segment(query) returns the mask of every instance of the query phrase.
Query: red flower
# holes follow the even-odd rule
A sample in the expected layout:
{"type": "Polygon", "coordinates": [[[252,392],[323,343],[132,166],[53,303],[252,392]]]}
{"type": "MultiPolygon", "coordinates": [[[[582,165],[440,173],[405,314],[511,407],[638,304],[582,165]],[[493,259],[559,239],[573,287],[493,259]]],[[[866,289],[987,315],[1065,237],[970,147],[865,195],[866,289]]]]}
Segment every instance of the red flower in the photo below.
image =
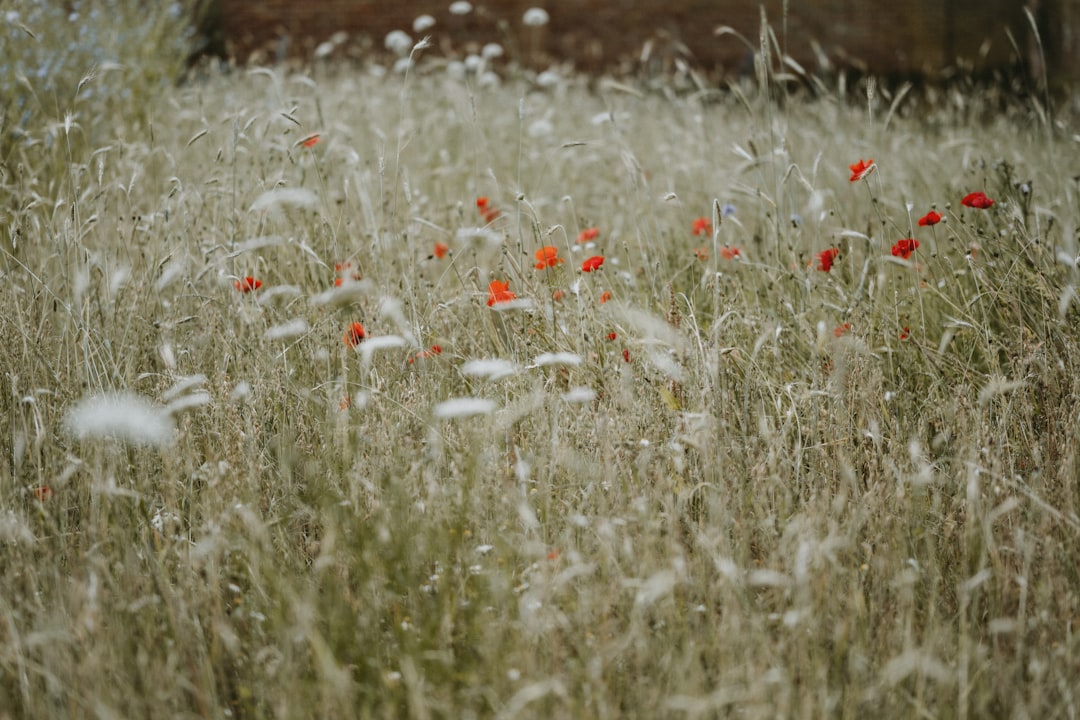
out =
{"type": "Polygon", "coordinates": [[[702,262],[706,261],[708,259],[709,255],[707,248],[704,247],[694,248],[693,253],[696,259],[702,262]]]}
{"type": "Polygon", "coordinates": [[[352,271],[353,265],[351,261],[343,261],[335,264],[335,272],[338,276],[334,282],[334,287],[340,287],[348,282],[362,280],[362,275],[358,272],[352,271]]]}
{"type": "Polygon", "coordinates": [[[817,269],[824,272],[830,272],[834,262],[839,255],[839,250],[836,248],[829,248],[816,254],[816,256],[818,262],[817,269]]]}
{"type": "Polygon", "coordinates": [[[476,205],[485,222],[490,223],[497,219],[500,215],[499,211],[491,205],[489,199],[485,196],[479,196],[476,201],[476,205]]]}
{"type": "Polygon", "coordinates": [[[900,257],[905,260],[909,259],[912,254],[919,246],[918,240],[909,238],[898,240],[892,247],[891,252],[893,256],[900,257]]]}
{"type": "Polygon", "coordinates": [[[585,229],[580,232],[577,238],[577,243],[580,244],[586,243],[596,239],[599,234],[599,229],[595,227],[585,229]]]}
{"type": "Polygon", "coordinates": [[[302,146],[306,148],[310,148],[320,142],[320,134],[314,134],[306,138],[301,141],[302,146]]]}
{"type": "Polygon", "coordinates": [[[556,289],[552,294],[552,299],[557,302],[562,300],[565,296],[565,291],[561,289],[556,289]]]}
{"type": "Polygon", "coordinates": [[[611,332],[606,336],[607,340],[612,341],[616,340],[617,338],[617,333],[613,332],[611,332]]]}
{"type": "Polygon", "coordinates": [[[931,226],[935,225],[941,221],[942,217],[943,216],[932,210],[918,220],[918,226],[931,226]]]}
{"type": "Polygon", "coordinates": [[[908,326],[904,326],[899,334],[899,338],[901,341],[905,341],[909,339],[910,335],[910,329],[908,326]]]}
{"type": "Polygon", "coordinates": [[[863,160],[860,159],[858,162],[849,166],[851,173],[850,182],[856,182],[871,174],[876,168],[873,159],[863,160]]]}
{"type": "Polygon", "coordinates": [[[449,246],[442,242],[436,242],[433,250],[433,254],[436,258],[441,259],[445,258],[445,257],[449,251],[449,246]]]}
{"type": "Polygon", "coordinates": [[[610,291],[604,291],[601,296],[599,300],[599,304],[604,304],[611,300],[612,296],[610,291]]]}
{"type": "Polygon", "coordinates": [[[622,353],[624,361],[627,363],[631,362],[630,354],[628,349],[623,349],[622,353]]]}
{"type": "Polygon", "coordinates": [[[354,347],[358,346],[366,337],[366,333],[363,325],[359,322],[353,322],[348,328],[343,337],[343,341],[347,346],[354,347]]]}
{"type": "Polygon", "coordinates": [[[33,492],[35,499],[40,502],[44,502],[50,499],[54,496],[54,492],[48,485],[43,485],[35,488],[33,492]]]}
{"type": "Polygon", "coordinates": [[[538,262],[535,265],[536,269],[540,270],[556,266],[563,263],[563,259],[558,257],[558,248],[553,246],[544,246],[534,254],[538,262]]]}
{"type": "Polygon", "coordinates": [[[236,290],[245,294],[258,289],[262,286],[262,282],[251,276],[248,276],[235,281],[234,286],[236,290]]]}
{"type": "Polygon", "coordinates": [[[850,323],[844,323],[834,328],[833,332],[835,337],[838,338],[842,337],[851,327],[850,323]]]}
{"type": "Polygon", "coordinates": [[[987,209],[991,207],[995,201],[987,197],[985,193],[980,191],[967,194],[960,202],[964,206],[979,209],[987,209]]]}
{"type": "Polygon", "coordinates": [[[695,236],[706,235],[711,235],[713,231],[710,219],[704,217],[697,217],[692,223],[692,232],[695,236]]]}
{"type": "Polygon", "coordinates": [[[487,304],[490,307],[498,303],[508,302],[516,299],[517,295],[508,289],[508,281],[502,281],[494,280],[489,283],[489,296],[487,304]]]}
{"type": "Polygon", "coordinates": [[[604,263],[604,256],[594,256],[583,261],[581,268],[582,272],[592,272],[598,270],[604,263]]]}
{"type": "Polygon", "coordinates": [[[720,254],[723,259],[728,260],[733,260],[738,257],[741,257],[741,250],[737,247],[724,246],[720,248],[720,254]]]}
{"type": "Polygon", "coordinates": [[[443,352],[441,346],[435,344],[428,349],[417,353],[407,361],[412,364],[417,360],[423,360],[433,356],[439,355],[443,352]]]}

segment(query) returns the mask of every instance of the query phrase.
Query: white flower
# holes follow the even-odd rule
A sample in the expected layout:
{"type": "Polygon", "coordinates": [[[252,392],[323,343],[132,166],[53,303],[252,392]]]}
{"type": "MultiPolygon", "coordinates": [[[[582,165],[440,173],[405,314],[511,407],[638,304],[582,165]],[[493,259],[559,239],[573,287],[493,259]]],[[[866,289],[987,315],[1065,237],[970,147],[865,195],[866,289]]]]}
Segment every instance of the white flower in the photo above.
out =
{"type": "Polygon", "coordinates": [[[466,0],[457,0],[451,4],[449,8],[450,13],[458,16],[469,14],[473,8],[470,2],[466,0]]]}

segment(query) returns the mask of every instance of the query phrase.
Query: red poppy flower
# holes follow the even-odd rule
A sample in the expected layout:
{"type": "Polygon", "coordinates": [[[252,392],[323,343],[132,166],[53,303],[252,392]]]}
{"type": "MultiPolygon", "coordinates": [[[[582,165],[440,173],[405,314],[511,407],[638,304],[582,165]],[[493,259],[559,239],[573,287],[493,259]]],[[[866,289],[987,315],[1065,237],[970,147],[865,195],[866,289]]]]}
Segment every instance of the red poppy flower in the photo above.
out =
{"type": "Polygon", "coordinates": [[[363,325],[359,322],[353,322],[348,328],[343,337],[343,341],[347,346],[354,347],[358,346],[366,337],[366,333],[363,325]]]}
{"type": "Polygon", "coordinates": [[[842,337],[851,327],[850,323],[844,323],[834,328],[833,332],[835,337],[838,338],[842,337]]]}
{"type": "Polygon", "coordinates": [[[704,247],[694,248],[693,253],[696,259],[702,262],[706,261],[708,259],[709,255],[707,248],[704,247]]]}
{"type": "Polygon", "coordinates": [[[851,173],[850,182],[856,182],[871,174],[876,168],[873,159],[863,160],[860,159],[858,162],[849,166],[851,173]]]}
{"type": "Polygon", "coordinates": [[[54,496],[54,491],[49,486],[43,485],[34,489],[33,493],[36,500],[40,502],[44,502],[50,499],[54,496]]]}
{"type": "Polygon", "coordinates": [[[561,289],[556,289],[552,294],[552,299],[557,302],[562,300],[565,296],[565,291],[561,289]]]}
{"type": "Polygon", "coordinates": [[[581,268],[582,272],[592,272],[598,270],[604,263],[604,256],[594,256],[583,261],[581,268]]]}
{"type": "Polygon", "coordinates": [[[737,247],[724,246],[720,248],[720,254],[723,259],[728,260],[733,260],[741,256],[741,250],[737,247]]]}
{"type": "Polygon", "coordinates": [[[898,338],[902,341],[906,341],[910,336],[910,329],[908,326],[904,326],[901,331],[898,338]]]}
{"type": "Polygon", "coordinates": [[[692,223],[692,232],[695,236],[706,235],[711,235],[713,231],[710,219],[704,217],[697,217],[692,223]]]}
{"type": "Polygon", "coordinates": [[[623,349],[622,353],[624,361],[627,363],[631,362],[630,354],[628,349],[623,349]]]}
{"type": "Polygon", "coordinates": [[[479,212],[487,223],[491,223],[500,216],[500,212],[492,206],[489,200],[486,196],[477,197],[476,204],[479,212]]]}
{"type": "Polygon", "coordinates": [[[407,361],[412,364],[417,360],[423,360],[433,356],[439,355],[443,352],[441,346],[435,344],[428,349],[417,353],[407,361]]]}
{"type": "Polygon", "coordinates": [[[509,290],[509,286],[508,281],[502,281],[494,280],[489,283],[489,296],[487,304],[490,307],[497,303],[507,302],[517,299],[516,294],[509,290]]]}
{"type": "Polygon", "coordinates": [[[612,341],[616,340],[617,338],[617,333],[613,332],[611,332],[606,336],[607,340],[612,341]]]}
{"type": "Polygon", "coordinates": [[[919,246],[919,241],[911,238],[898,240],[892,247],[891,252],[893,256],[900,257],[905,260],[909,259],[912,254],[919,246]]]}
{"type": "Polygon", "coordinates": [[[563,263],[563,259],[558,257],[558,248],[554,246],[544,246],[534,254],[538,262],[535,264],[535,268],[540,270],[556,266],[563,263]]]}
{"type": "Polygon", "coordinates": [[[839,254],[839,250],[836,248],[829,248],[816,254],[816,256],[818,262],[817,269],[824,272],[830,272],[834,262],[839,254]]]}
{"type": "Polygon", "coordinates": [[[584,229],[580,232],[577,238],[577,243],[580,244],[586,243],[594,240],[599,236],[599,228],[593,227],[584,229]]]}
{"type": "Polygon", "coordinates": [[[611,300],[612,296],[610,291],[604,291],[601,296],[599,300],[599,304],[604,304],[611,300]]]}
{"type": "Polygon", "coordinates": [[[306,148],[310,148],[319,143],[321,138],[319,134],[314,134],[302,140],[301,144],[306,148]]]}
{"type": "Polygon", "coordinates": [[[234,286],[236,290],[245,294],[258,289],[262,286],[262,282],[251,276],[248,276],[235,281],[234,286]]]}
{"type": "Polygon", "coordinates": [[[436,242],[433,250],[433,254],[436,258],[441,259],[445,258],[449,251],[449,246],[442,242],[436,242]]]}
{"type": "Polygon", "coordinates": [[[942,217],[943,216],[932,210],[918,220],[918,226],[931,226],[935,225],[941,221],[942,217]]]}
{"type": "Polygon", "coordinates": [[[979,209],[987,209],[991,207],[995,201],[987,197],[985,193],[980,191],[967,194],[960,202],[964,206],[979,209]]]}

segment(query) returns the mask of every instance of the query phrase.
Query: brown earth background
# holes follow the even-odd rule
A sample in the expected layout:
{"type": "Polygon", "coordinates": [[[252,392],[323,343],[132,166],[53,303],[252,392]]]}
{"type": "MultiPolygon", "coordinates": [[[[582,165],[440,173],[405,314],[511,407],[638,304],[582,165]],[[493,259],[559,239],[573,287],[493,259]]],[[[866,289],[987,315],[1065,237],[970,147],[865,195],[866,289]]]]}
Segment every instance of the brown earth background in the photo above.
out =
{"type": "Polygon", "coordinates": [[[847,67],[885,76],[939,77],[956,69],[987,73],[1009,69],[1040,78],[1044,66],[1053,86],[1080,79],[1080,0],[801,0],[752,2],[721,0],[478,0],[467,15],[452,15],[449,2],[366,0],[220,0],[220,29],[227,53],[241,61],[265,62],[290,58],[311,58],[318,45],[337,35],[339,55],[382,52],[385,35],[396,28],[416,37],[412,21],[421,14],[431,15],[437,23],[428,31],[437,52],[459,57],[491,41],[502,44],[508,58],[539,69],[553,63],[569,63],[581,70],[667,70],[679,59],[715,75],[730,76],[752,71],[751,46],[758,46],[763,11],[781,49],[810,72],[847,67]],[[547,10],[551,23],[541,28],[524,26],[524,11],[535,6],[547,10]],[[728,26],[741,35],[715,33],[720,26],[728,26]],[[1041,47],[1025,9],[1036,19],[1041,47]]]}

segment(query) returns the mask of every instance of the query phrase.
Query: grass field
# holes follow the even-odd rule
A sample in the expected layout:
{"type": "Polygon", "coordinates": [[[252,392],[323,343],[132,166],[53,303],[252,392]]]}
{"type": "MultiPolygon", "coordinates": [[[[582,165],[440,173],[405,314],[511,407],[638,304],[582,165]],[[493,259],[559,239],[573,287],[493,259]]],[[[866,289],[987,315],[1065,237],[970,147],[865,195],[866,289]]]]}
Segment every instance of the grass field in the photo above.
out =
{"type": "Polygon", "coordinates": [[[642,717],[1051,718],[1080,716],[1080,316],[1077,305],[1080,204],[1077,108],[957,89],[886,93],[863,84],[810,96],[765,80],[682,94],[569,76],[542,88],[525,78],[479,83],[422,63],[407,76],[348,69],[232,71],[161,92],[132,115],[108,109],[56,117],[6,145],[0,190],[0,432],[0,718],[95,717],[642,717]]]}

